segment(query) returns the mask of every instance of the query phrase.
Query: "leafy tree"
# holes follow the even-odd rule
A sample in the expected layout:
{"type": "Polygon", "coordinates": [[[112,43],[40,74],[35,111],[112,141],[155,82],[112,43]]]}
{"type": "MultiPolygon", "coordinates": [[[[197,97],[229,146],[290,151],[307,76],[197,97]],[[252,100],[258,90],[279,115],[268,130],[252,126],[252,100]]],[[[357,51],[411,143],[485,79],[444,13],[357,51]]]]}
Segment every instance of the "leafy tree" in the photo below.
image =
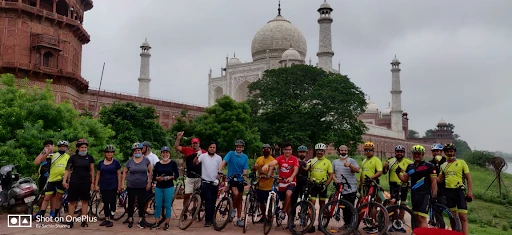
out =
{"type": "Polygon", "coordinates": [[[186,144],[190,144],[191,136],[198,137],[201,141],[202,148],[206,148],[210,141],[215,141],[217,145],[217,152],[224,153],[234,149],[235,140],[240,139],[244,140],[246,144],[245,151],[250,154],[258,152],[261,146],[258,129],[251,127],[251,114],[250,107],[244,102],[237,102],[228,96],[223,96],[216,101],[216,104],[206,109],[204,113],[188,123],[182,117],[173,125],[172,130],[173,134],[181,131],[185,131],[185,135],[189,138],[185,138],[186,144]]]}
{"type": "Polygon", "coordinates": [[[365,111],[366,101],[363,92],[349,80],[347,76],[334,73],[328,73],[321,69],[305,65],[295,65],[295,66],[276,69],[266,71],[261,79],[249,85],[250,94],[247,101],[251,108],[254,119],[253,123],[260,131],[263,142],[274,144],[280,144],[284,142],[290,142],[295,146],[303,144],[311,146],[319,142],[339,144],[345,144],[356,150],[356,144],[363,142],[361,136],[366,130],[366,125],[356,118],[365,111]]]}
{"type": "Polygon", "coordinates": [[[425,131],[424,139],[425,138],[430,138],[434,136],[434,134],[435,130],[433,129],[429,129],[425,131]]]}
{"type": "Polygon", "coordinates": [[[407,138],[420,138],[419,132],[418,132],[414,130],[410,129],[409,131],[408,129],[408,134],[407,138]]]}
{"type": "Polygon", "coordinates": [[[493,156],[494,158],[494,154],[490,152],[486,151],[472,151],[474,152],[469,152],[468,154],[463,156],[465,161],[468,163],[479,166],[483,167],[487,167],[490,166],[490,161],[493,156]]]}
{"type": "Polygon", "coordinates": [[[24,175],[35,176],[37,167],[33,165],[33,160],[43,148],[42,143],[47,139],[52,139],[55,143],[60,140],[69,140],[71,148],[68,153],[74,152],[74,142],[81,138],[86,138],[90,143],[89,153],[97,159],[101,158],[100,152],[108,139],[114,135],[113,131],[99,123],[97,120],[79,116],[78,112],[74,109],[69,102],[56,103],[51,88],[51,79],[44,88],[29,87],[27,79],[17,79],[11,74],[2,74],[0,77],[2,85],[0,89],[0,165],[11,164],[17,165],[17,171],[24,175]]]}
{"type": "Polygon", "coordinates": [[[459,139],[454,139],[453,143],[454,143],[457,148],[457,155],[460,156],[464,157],[465,156],[472,153],[472,151],[467,142],[463,140],[458,138],[459,139]]]}
{"type": "Polygon", "coordinates": [[[141,106],[131,102],[122,103],[120,102],[116,102],[107,107],[103,107],[100,112],[100,122],[106,125],[110,125],[112,129],[116,133],[114,142],[123,156],[123,160],[127,160],[131,155],[131,144],[136,142],[149,141],[152,145],[153,149],[158,149],[162,146],[169,145],[170,141],[168,135],[160,125],[156,122],[157,116],[155,113],[155,108],[152,106],[141,106]]]}

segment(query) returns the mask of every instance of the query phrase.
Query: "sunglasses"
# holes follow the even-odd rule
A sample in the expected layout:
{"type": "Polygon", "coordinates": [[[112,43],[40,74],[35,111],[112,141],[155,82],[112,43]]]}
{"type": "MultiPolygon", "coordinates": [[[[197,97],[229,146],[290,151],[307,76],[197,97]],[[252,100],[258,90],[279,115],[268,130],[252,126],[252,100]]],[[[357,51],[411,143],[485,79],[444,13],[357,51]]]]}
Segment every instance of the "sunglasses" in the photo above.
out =
{"type": "Polygon", "coordinates": [[[374,150],[372,149],[364,149],[365,152],[372,152],[374,150]]]}

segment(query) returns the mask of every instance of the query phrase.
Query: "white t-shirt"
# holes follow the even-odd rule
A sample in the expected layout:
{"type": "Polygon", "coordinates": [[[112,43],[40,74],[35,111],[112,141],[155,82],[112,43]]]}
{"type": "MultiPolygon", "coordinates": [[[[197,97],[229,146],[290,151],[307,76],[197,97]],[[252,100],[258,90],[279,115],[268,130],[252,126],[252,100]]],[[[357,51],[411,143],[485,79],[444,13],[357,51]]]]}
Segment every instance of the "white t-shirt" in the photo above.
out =
{"type": "Polygon", "coordinates": [[[212,157],[209,156],[207,152],[203,154],[202,154],[198,157],[198,161],[203,164],[201,164],[202,169],[201,176],[202,174],[202,179],[209,181],[214,181],[217,179],[218,173],[218,169],[222,161],[222,158],[218,155],[216,154],[212,157]]]}
{"type": "Polygon", "coordinates": [[[159,163],[159,159],[158,156],[157,156],[151,152],[149,152],[151,153],[147,155],[146,158],[148,158],[148,159],[151,163],[151,164],[153,168],[158,161],[159,163]]]}

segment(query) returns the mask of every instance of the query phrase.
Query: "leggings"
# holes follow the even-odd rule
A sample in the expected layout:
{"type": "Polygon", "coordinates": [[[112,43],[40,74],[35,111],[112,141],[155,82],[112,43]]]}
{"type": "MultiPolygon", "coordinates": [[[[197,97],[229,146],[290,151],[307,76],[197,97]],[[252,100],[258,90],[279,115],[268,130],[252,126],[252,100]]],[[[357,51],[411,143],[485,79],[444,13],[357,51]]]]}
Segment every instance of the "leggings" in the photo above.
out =
{"type": "Polygon", "coordinates": [[[137,205],[139,218],[143,218],[145,211],[145,205],[147,197],[147,192],[145,188],[127,188],[128,200],[128,218],[129,218],[133,217],[135,204],[135,198],[137,198],[137,205]]]}
{"type": "Polygon", "coordinates": [[[103,204],[104,204],[104,213],[106,218],[110,218],[111,220],[113,217],[113,213],[111,212],[115,212],[116,208],[116,198],[117,192],[114,188],[114,190],[100,190],[101,195],[103,204]]]}
{"type": "Polygon", "coordinates": [[[174,194],[174,187],[165,188],[161,188],[155,187],[155,198],[154,196],[155,204],[155,208],[154,217],[156,218],[160,218],[162,210],[162,204],[164,205],[165,209],[165,218],[170,218],[172,213],[171,214],[172,206],[172,201],[174,194]]]}

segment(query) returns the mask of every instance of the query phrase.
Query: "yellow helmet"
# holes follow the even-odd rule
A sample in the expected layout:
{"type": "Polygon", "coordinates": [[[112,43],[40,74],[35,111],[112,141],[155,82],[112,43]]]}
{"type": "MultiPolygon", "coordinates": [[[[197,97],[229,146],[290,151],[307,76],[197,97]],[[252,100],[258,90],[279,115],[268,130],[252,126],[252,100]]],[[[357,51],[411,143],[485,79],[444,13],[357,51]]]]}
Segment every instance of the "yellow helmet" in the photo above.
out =
{"type": "Polygon", "coordinates": [[[417,152],[421,153],[425,153],[425,148],[421,145],[415,145],[412,147],[412,151],[413,153],[417,152]]]}
{"type": "Polygon", "coordinates": [[[364,149],[374,149],[374,144],[371,142],[365,142],[364,145],[364,149]]]}

